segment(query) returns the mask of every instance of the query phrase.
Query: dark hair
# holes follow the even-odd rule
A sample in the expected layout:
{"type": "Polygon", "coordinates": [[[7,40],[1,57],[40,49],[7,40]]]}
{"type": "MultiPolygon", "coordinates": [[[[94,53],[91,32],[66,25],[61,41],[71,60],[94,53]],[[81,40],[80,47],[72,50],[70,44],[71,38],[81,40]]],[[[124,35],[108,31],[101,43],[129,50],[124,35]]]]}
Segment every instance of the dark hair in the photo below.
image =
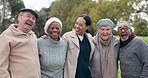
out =
{"type": "Polygon", "coordinates": [[[90,26],[91,24],[91,20],[90,16],[87,15],[87,14],[83,14],[78,17],[83,17],[83,18],[86,22],[86,26],[90,26]]]}

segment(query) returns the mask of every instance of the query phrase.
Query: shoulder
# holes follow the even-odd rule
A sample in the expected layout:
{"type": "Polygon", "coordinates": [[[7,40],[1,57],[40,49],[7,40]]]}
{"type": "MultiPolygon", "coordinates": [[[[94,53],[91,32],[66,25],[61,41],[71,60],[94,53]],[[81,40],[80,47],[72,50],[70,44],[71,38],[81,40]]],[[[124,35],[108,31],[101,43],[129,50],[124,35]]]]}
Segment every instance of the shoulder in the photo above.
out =
{"type": "Polygon", "coordinates": [[[137,37],[133,38],[134,39],[130,42],[130,46],[131,45],[137,49],[137,50],[141,52],[142,51],[146,51],[147,53],[148,49],[148,45],[145,41],[144,43],[144,40],[140,39],[142,38],[137,37]]]}
{"type": "Polygon", "coordinates": [[[119,45],[119,40],[116,38],[115,37],[114,44],[115,45],[119,45]]]}
{"type": "Polygon", "coordinates": [[[66,44],[66,41],[61,38],[60,37],[60,42],[64,44],[66,44]]]}
{"type": "Polygon", "coordinates": [[[44,40],[42,38],[38,38],[37,41],[40,42],[44,40]]]}
{"type": "Polygon", "coordinates": [[[143,41],[145,40],[140,39],[142,38],[136,37],[133,39],[133,43],[134,42],[137,44],[147,44],[143,41]]]}
{"type": "Polygon", "coordinates": [[[63,34],[62,39],[66,41],[66,42],[70,40],[69,39],[76,37],[76,35],[74,31],[68,31],[70,32],[65,32],[67,33],[63,34]]]}
{"type": "Polygon", "coordinates": [[[0,40],[6,41],[9,42],[12,38],[16,37],[12,34],[14,33],[9,29],[11,28],[8,28],[0,34],[0,40]]]}
{"type": "Polygon", "coordinates": [[[69,36],[73,34],[75,34],[75,32],[73,31],[69,31],[64,34],[62,35],[65,36],[69,36]]]}
{"type": "Polygon", "coordinates": [[[8,28],[2,32],[1,35],[2,36],[7,36],[12,35],[12,30],[11,32],[10,28],[8,28]]]}
{"type": "Polygon", "coordinates": [[[40,38],[38,38],[37,41],[38,45],[40,45],[46,43],[46,39],[40,38]]]}
{"type": "Polygon", "coordinates": [[[86,33],[87,36],[92,38],[92,35],[90,33],[86,33]]]}

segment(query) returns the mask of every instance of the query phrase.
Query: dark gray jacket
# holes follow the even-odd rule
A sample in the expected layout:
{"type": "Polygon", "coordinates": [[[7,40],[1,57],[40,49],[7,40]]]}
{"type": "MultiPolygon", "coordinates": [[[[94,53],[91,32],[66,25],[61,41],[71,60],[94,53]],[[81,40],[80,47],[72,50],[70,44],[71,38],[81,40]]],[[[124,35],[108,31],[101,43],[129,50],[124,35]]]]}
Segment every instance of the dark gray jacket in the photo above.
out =
{"type": "Polygon", "coordinates": [[[121,74],[122,78],[148,78],[148,46],[144,41],[137,37],[134,37],[136,38],[132,38],[134,39],[132,40],[125,46],[121,48],[120,49],[119,57],[120,61],[121,69],[121,74]]]}

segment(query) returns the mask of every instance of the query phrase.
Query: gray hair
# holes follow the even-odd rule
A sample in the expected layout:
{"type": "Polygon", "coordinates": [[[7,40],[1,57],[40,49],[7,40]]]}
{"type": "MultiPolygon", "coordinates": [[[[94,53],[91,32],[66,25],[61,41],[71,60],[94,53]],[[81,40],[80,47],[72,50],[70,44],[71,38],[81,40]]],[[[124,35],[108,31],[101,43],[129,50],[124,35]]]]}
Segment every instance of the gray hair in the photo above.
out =
{"type": "Polygon", "coordinates": [[[118,21],[117,25],[114,29],[116,32],[118,29],[120,24],[123,23],[124,24],[132,30],[132,33],[134,31],[134,27],[132,27],[128,21],[118,21]]]}

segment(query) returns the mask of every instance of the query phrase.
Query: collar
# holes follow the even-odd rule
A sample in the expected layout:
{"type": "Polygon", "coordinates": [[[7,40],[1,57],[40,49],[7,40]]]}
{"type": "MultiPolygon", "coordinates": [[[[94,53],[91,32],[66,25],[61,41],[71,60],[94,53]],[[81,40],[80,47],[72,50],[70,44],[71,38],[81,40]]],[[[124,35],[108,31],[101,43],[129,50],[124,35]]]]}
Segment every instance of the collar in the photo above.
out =
{"type": "Polygon", "coordinates": [[[53,40],[49,35],[48,38],[49,42],[56,44],[58,44],[60,42],[60,38],[58,38],[58,41],[53,40]]]}
{"type": "Polygon", "coordinates": [[[17,30],[18,24],[11,24],[9,28],[10,28],[10,29],[13,33],[15,36],[24,35],[28,35],[26,36],[33,34],[34,34],[34,32],[30,30],[28,33],[25,33],[18,29],[17,30]]]}
{"type": "Polygon", "coordinates": [[[130,42],[131,42],[132,39],[136,37],[136,36],[133,32],[126,41],[122,41],[120,38],[120,48],[125,46],[130,42]]]}

